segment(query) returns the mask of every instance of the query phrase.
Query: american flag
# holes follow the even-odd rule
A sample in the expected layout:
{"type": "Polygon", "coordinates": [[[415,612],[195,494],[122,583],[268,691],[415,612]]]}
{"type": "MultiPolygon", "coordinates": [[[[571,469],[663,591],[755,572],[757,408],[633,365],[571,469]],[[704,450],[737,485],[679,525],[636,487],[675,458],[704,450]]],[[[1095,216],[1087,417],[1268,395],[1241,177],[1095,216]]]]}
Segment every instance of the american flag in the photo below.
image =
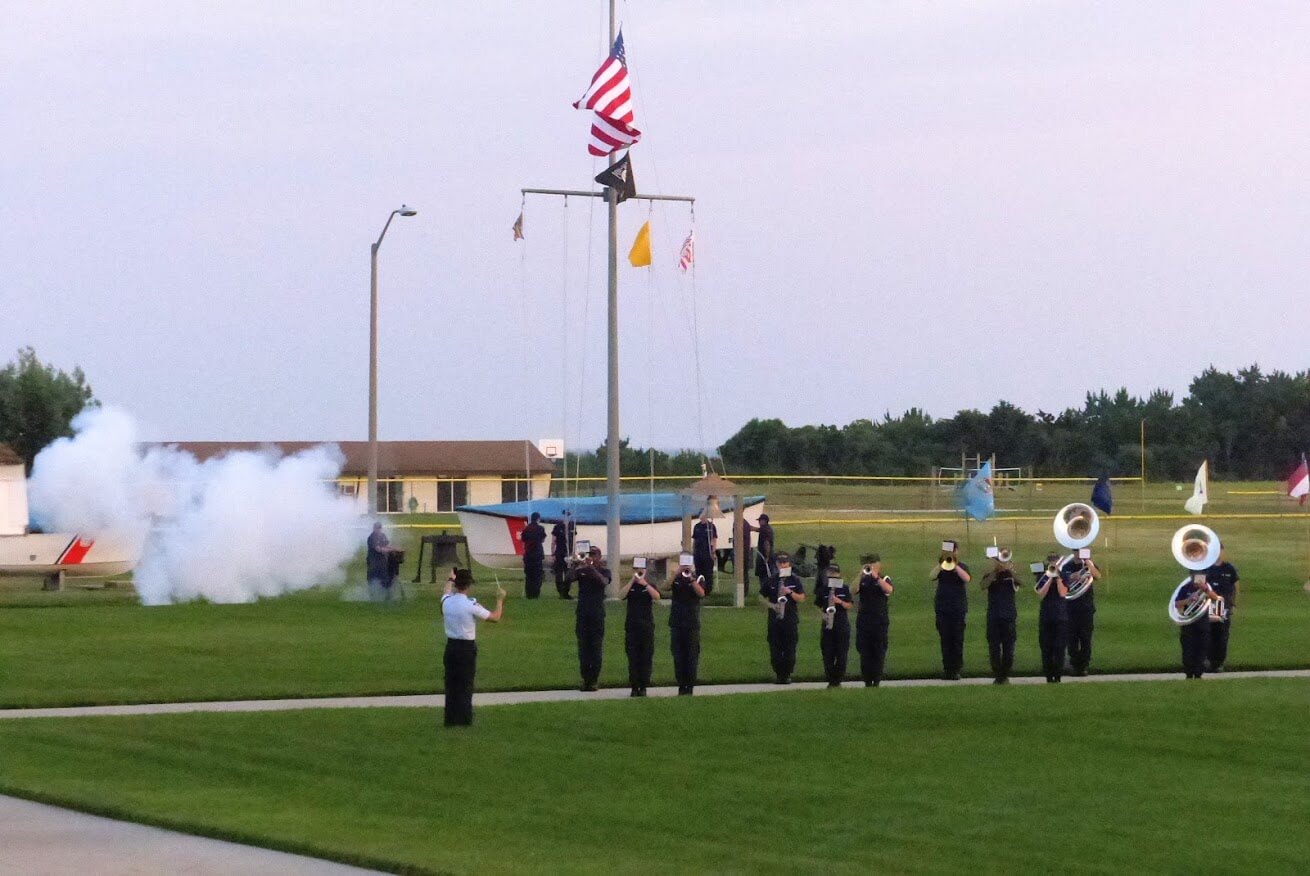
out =
{"type": "Polygon", "coordinates": [[[694,259],[694,230],[688,234],[681,248],[679,262],[679,268],[685,273],[692,266],[694,259]]]}
{"type": "Polygon", "coordinates": [[[588,151],[592,156],[607,156],[638,142],[642,133],[632,126],[634,119],[631,88],[627,69],[623,38],[621,32],[615,40],[611,53],[594,75],[587,91],[573,106],[580,109],[589,109],[595,111],[588,151]]]}

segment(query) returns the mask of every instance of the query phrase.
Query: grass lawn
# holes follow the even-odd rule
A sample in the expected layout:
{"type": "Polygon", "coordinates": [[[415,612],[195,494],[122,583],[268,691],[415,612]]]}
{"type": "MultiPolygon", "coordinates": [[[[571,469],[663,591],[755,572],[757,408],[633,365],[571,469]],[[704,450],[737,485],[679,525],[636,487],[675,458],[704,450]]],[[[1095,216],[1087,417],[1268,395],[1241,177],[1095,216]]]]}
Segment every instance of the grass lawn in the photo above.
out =
{"type": "Polygon", "coordinates": [[[443,730],[436,710],[375,710],[0,721],[0,790],[36,799],[202,833],[412,872],[1107,872],[1303,873],[1310,849],[1305,813],[1310,805],[1310,736],[1305,731],[1310,681],[1273,679],[1085,685],[824,691],[695,698],[483,707],[473,729],[443,730]]]}
{"type": "MultiPolygon", "coordinates": [[[[245,698],[429,692],[439,689],[440,632],[436,587],[408,585],[414,598],[401,605],[381,606],[343,600],[340,588],[327,588],[249,605],[223,606],[200,604],[145,608],[137,605],[130,589],[49,593],[7,584],[0,592],[0,707],[245,698]]],[[[833,542],[849,571],[864,550],[879,550],[896,582],[887,673],[893,677],[931,676],[941,671],[928,577],[941,538],[959,538],[976,571],[984,567],[983,550],[996,537],[1024,562],[1041,557],[1052,544],[1049,518],[971,524],[928,522],[909,516],[892,525],[804,523],[815,514],[799,510],[776,514],[779,544],[791,550],[799,543],[833,542]]],[[[1094,552],[1107,577],[1098,586],[1093,671],[1174,670],[1180,665],[1176,628],[1166,619],[1166,602],[1183,573],[1169,553],[1169,539],[1181,520],[1106,520],[1094,552]]],[[[1243,578],[1243,594],[1231,637],[1230,669],[1310,667],[1310,596],[1300,586],[1307,572],[1306,523],[1299,519],[1213,520],[1243,578]]],[[[479,685],[482,690],[572,687],[578,682],[571,604],[557,600],[548,577],[543,600],[522,600],[520,572],[477,569],[482,600],[490,601],[495,573],[512,593],[505,624],[483,627],[479,685]]],[[[721,582],[717,605],[705,608],[701,677],[706,682],[770,680],[763,609],[753,604],[743,611],[726,607],[727,582],[721,582]]],[[[1037,675],[1036,598],[1028,588],[1021,592],[1017,672],[1037,675]]],[[[966,674],[986,675],[985,598],[974,589],[966,636],[966,674]]],[[[621,606],[610,607],[603,684],[625,685],[621,606]]],[[[819,679],[818,610],[804,607],[797,677],[819,679]]],[[[657,628],[655,683],[672,684],[666,626],[657,628]]],[[[398,530],[395,541],[410,544],[422,530],[398,530]]],[[[346,576],[354,583],[363,578],[359,560],[346,576]]]]}

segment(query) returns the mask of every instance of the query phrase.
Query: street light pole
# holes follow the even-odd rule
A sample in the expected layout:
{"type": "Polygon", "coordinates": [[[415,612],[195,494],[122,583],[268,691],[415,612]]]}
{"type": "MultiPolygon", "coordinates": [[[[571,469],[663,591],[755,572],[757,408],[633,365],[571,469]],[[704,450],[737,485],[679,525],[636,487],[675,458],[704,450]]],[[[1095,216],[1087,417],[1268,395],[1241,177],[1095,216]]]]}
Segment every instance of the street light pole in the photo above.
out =
{"type": "Polygon", "coordinates": [[[378,308],[377,279],[377,259],[379,248],[391,222],[396,216],[409,217],[416,215],[416,211],[402,204],[401,208],[392,211],[383,227],[378,239],[371,246],[370,311],[369,386],[368,439],[369,444],[368,479],[368,493],[369,515],[377,515],[379,506],[378,495],[377,384],[378,308]]]}

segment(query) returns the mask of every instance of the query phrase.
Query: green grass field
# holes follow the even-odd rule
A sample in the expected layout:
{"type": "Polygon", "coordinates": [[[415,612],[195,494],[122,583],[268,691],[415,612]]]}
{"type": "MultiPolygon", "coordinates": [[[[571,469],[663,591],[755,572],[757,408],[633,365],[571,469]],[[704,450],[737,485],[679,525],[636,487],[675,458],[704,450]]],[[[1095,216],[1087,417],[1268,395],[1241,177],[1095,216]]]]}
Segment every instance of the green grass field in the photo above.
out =
{"type": "Polygon", "coordinates": [[[1310,736],[1305,731],[1310,683],[1300,679],[1045,686],[846,690],[691,698],[482,707],[473,729],[441,730],[437,710],[370,710],[43,720],[0,722],[0,790],[95,812],[402,871],[423,872],[905,872],[1302,873],[1310,850],[1304,815],[1310,803],[1310,736]]]}

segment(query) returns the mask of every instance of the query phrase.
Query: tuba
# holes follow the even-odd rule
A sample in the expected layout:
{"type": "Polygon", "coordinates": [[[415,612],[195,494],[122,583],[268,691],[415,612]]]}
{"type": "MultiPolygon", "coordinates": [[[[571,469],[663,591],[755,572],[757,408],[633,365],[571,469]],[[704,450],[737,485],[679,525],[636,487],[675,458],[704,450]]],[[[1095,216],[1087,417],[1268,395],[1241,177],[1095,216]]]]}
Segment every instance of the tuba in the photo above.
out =
{"type": "MultiPolygon", "coordinates": [[[[1173,536],[1171,546],[1174,557],[1179,563],[1190,571],[1201,571],[1214,565],[1218,560],[1221,549],[1219,537],[1211,528],[1198,524],[1190,524],[1180,528],[1173,536]]],[[[1222,597],[1213,600],[1206,592],[1199,591],[1194,594],[1181,611],[1177,607],[1180,591],[1192,580],[1190,574],[1173,590],[1168,607],[1168,613],[1171,620],[1181,626],[1190,625],[1204,617],[1221,622],[1227,617],[1227,608],[1222,597]]]]}
{"type": "MultiPolygon", "coordinates": [[[[1075,552],[1061,557],[1057,565],[1057,571],[1076,556],[1076,551],[1089,546],[1094,542],[1099,532],[1099,516],[1092,506],[1081,503],[1071,503],[1057,512],[1053,522],[1053,529],[1056,540],[1064,547],[1075,552]]],[[[1066,599],[1073,600],[1082,597],[1093,583],[1093,578],[1090,570],[1085,567],[1070,578],[1066,599]]]]}

